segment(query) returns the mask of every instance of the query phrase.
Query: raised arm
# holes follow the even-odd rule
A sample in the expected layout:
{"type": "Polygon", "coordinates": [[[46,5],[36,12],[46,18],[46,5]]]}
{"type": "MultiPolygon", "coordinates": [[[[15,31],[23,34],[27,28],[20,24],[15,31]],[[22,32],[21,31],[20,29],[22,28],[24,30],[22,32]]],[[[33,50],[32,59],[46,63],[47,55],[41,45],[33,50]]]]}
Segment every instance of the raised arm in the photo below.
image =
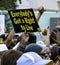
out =
{"type": "Polygon", "coordinates": [[[50,32],[48,27],[47,31],[47,35],[45,40],[45,44],[48,46],[50,46],[50,32]]]}
{"type": "Polygon", "coordinates": [[[12,29],[4,43],[8,46],[9,46],[12,39],[14,37],[15,33],[14,29],[12,29]]]}
{"type": "Polygon", "coordinates": [[[43,6],[40,6],[38,9],[39,13],[38,12],[36,19],[37,19],[37,23],[38,22],[40,18],[44,11],[45,11],[43,6]]]}

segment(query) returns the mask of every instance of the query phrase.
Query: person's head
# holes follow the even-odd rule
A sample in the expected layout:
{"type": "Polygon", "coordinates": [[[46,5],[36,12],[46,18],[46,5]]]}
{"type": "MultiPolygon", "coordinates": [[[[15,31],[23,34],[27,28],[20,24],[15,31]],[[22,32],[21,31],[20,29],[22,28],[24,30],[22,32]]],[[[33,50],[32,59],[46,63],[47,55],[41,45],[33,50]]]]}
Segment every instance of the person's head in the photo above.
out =
{"type": "Polygon", "coordinates": [[[25,49],[25,52],[35,52],[39,54],[41,53],[42,49],[42,47],[36,44],[32,43],[32,44],[27,45],[25,49]]]}
{"type": "Polygon", "coordinates": [[[31,32],[27,33],[29,34],[29,37],[28,44],[35,43],[36,43],[36,40],[37,38],[35,34],[31,32]]]}
{"type": "Polygon", "coordinates": [[[1,38],[2,38],[4,42],[5,40],[5,34],[1,34],[0,37],[1,38]]]}
{"type": "Polygon", "coordinates": [[[4,52],[1,59],[1,65],[16,65],[16,62],[18,58],[22,55],[22,52],[13,50],[9,50],[5,52],[4,52]]]}
{"type": "Polygon", "coordinates": [[[47,45],[41,44],[30,44],[26,46],[25,51],[26,52],[35,52],[41,56],[42,58],[45,57],[46,54],[51,52],[49,51],[48,47],[45,46],[47,45]]]}
{"type": "Polygon", "coordinates": [[[42,59],[37,53],[33,52],[29,52],[25,53],[18,59],[16,63],[18,63],[15,65],[53,65],[53,61],[51,60],[42,59]]]}
{"type": "Polygon", "coordinates": [[[51,50],[51,54],[50,58],[55,62],[57,61],[59,55],[59,51],[58,50],[60,49],[56,48],[53,47],[51,50]]]}

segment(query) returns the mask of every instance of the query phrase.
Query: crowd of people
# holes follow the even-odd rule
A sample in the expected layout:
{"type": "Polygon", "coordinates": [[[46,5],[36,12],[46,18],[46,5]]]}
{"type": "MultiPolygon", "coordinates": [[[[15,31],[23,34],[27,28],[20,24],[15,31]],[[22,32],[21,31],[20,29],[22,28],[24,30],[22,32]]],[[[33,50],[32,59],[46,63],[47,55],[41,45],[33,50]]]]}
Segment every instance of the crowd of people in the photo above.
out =
{"type": "MultiPolygon", "coordinates": [[[[36,42],[36,35],[32,32],[26,32],[26,31],[21,34],[21,36],[17,35],[15,35],[15,33],[14,29],[12,30],[11,31],[8,35],[8,36],[5,37],[5,35],[1,35],[1,36],[3,39],[5,45],[7,46],[8,50],[3,52],[1,58],[1,65],[60,65],[60,48],[56,48],[55,46],[59,46],[60,44],[58,43],[56,43],[58,42],[54,40],[56,40],[56,35],[55,37],[56,34],[54,30],[50,35],[49,27],[43,31],[42,34],[42,35],[46,36],[46,39],[44,41],[40,41],[36,42]]],[[[43,7],[39,7],[41,8],[38,8],[39,12],[36,18],[37,20],[38,22],[40,18],[44,11],[45,11],[43,7]]]]}

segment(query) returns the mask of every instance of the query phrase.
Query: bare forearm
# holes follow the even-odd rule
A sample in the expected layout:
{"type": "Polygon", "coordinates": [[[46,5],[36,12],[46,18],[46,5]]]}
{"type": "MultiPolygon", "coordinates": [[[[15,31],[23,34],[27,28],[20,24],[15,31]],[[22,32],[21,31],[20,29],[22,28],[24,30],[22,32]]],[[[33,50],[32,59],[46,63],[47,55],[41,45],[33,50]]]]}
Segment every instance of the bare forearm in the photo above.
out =
{"type": "Polygon", "coordinates": [[[15,33],[14,29],[12,30],[11,31],[8,36],[6,40],[5,39],[5,43],[8,47],[9,46],[11,41],[14,36],[15,33]]]}
{"type": "Polygon", "coordinates": [[[38,22],[42,14],[39,12],[36,18],[37,22],[38,22]]]}
{"type": "Polygon", "coordinates": [[[28,42],[20,41],[20,46],[23,48],[25,48],[27,44],[26,43],[28,42]]]}
{"type": "Polygon", "coordinates": [[[38,22],[40,18],[44,11],[45,11],[43,6],[42,6],[38,8],[39,14],[38,12],[37,18],[36,16],[37,22],[38,22]]]}

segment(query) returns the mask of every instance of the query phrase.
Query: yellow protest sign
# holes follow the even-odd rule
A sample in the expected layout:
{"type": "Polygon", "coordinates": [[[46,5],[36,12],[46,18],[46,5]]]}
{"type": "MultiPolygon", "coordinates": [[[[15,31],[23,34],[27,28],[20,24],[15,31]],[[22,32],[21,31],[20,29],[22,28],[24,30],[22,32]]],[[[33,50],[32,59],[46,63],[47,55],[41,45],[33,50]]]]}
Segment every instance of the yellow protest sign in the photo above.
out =
{"type": "Polygon", "coordinates": [[[25,32],[23,31],[31,32],[35,32],[39,31],[40,33],[40,29],[35,17],[33,10],[34,9],[20,9],[18,10],[12,10],[8,11],[9,14],[11,19],[16,33],[19,32],[25,32]]]}

